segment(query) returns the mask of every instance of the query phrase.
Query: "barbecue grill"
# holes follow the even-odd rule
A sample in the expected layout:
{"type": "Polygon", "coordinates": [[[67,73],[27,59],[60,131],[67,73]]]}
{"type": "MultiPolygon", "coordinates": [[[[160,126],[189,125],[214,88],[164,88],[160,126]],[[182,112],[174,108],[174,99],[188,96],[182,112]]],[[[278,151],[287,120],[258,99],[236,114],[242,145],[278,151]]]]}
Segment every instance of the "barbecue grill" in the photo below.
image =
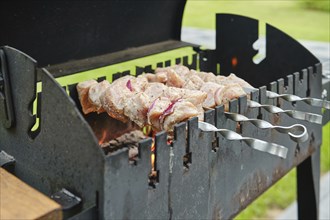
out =
{"type": "Polygon", "coordinates": [[[156,133],[154,142],[156,147],[154,167],[158,174],[153,181],[149,180],[152,165],[150,161],[152,137],[138,142],[139,154],[135,163],[129,163],[127,147],[106,156],[99,145],[100,136],[94,127],[99,124],[111,132],[126,129],[125,125],[110,119],[105,113],[82,115],[75,84],[58,84],[63,77],[88,74],[84,72],[163,52],[185,47],[193,48],[194,54],[140,66],[134,66],[135,70],[112,72],[92,78],[113,80],[127,74],[138,75],[144,72],[150,72],[157,67],[180,63],[191,68],[226,75],[232,72],[249,82],[258,89],[250,93],[251,100],[264,104],[274,105],[281,108],[321,114],[321,108],[314,107],[305,102],[290,102],[280,98],[268,98],[266,89],[281,94],[292,94],[302,97],[321,98],[322,67],[318,59],[295,40],[271,25],[266,24],[266,57],[258,65],[252,61],[257,52],[252,46],[258,39],[258,20],[233,14],[216,14],[216,50],[203,49],[198,45],[180,41],[181,24],[185,1],[168,1],[154,2],[94,1],[76,2],[6,2],[0,9],[2,33],[0,37],[1,53],[0,96],[0,152],[1,165],[32,186],[54,199],[62,205],[65,218],[137,219],[231,219],[293,168],[297,166],[298,196],[298,213],[300,218],[318,219],[320,146],[322,138],[322,126],[317,124],[292,118],[285,114],[272,114],[262,108],[248,108],[246,96],[230,102],[230,112],[268,121],[275,125],[303,124],[307,129],[309,137],[307,141],[300,143],[295,142],[286,135],[272,130],[261,130],[248,123],[238,123],[227,118],[222,105],[205,112],[205,121],[218,127],[238,132],[243,136],[256,138],[284,146],[288,149],[287,158],[282,158],[252,149],[244,141],[230,141],[218,133],[201,131],[198,127],[198,119],[194,118],[175,126],[173,142],[169,143],[165,132],[156,133]]]}

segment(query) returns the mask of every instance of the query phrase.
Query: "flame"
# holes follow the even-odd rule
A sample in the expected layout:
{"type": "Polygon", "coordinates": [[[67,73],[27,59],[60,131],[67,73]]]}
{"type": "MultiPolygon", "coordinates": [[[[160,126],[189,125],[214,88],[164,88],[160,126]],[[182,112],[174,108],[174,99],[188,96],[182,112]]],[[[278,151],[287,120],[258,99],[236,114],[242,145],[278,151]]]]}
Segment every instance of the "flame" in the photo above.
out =
{"type": "Polygon", "coordinates": [[[156,170],[155,169],[154,165],[155,163],[155,155],[153,152],[151,155],[151,159],[152,171],[156,170]]]}
{"type": "Polygon", "coordinates": [[[150,159],[151,157],[151,175],[155,176],[156,174],[155,166],[156,154],[156,146],[155,141],[156,131],[153,131],[151,127],[150,126],[149,135],[153,136],[152,137],[151,154],[150,159]]]}
{"type": "Polygon", "coordinates": [[[105,140],[107,136],[107,134],[106,130],[103,130],[102,133],[101,138],[99,140],[99,144],[100,146],[103,142],[104,143],[105,140]]]}

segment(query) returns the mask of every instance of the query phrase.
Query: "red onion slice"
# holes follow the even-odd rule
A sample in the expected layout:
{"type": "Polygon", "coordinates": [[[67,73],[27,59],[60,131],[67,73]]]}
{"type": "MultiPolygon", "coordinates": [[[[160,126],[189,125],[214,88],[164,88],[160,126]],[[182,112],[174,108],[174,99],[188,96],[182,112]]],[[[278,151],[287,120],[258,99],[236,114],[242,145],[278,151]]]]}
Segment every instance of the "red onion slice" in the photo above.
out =
{"type": "Polygon", "coordinates": [[[128,80],[126,84],[126,86],[132,93],[133,90],[131,82],[131,80],[128,80]]]}
{"type": "Polygon", "coordinates": [[[157,100],[159,100],[159,98],[158,98],[154,100],[148,109],[147,114],[149,114],[149,113],[154,106],[157,100]]]}
{"type": "Polygon", "coordinates": [[[178,99],[170,102],[172,103],[167,107],[159,118],[159,119],[162,124],[164,120],[166,116],[167,116],[173,113],[174,111],[174,105],[182,99],[178,99]]]}

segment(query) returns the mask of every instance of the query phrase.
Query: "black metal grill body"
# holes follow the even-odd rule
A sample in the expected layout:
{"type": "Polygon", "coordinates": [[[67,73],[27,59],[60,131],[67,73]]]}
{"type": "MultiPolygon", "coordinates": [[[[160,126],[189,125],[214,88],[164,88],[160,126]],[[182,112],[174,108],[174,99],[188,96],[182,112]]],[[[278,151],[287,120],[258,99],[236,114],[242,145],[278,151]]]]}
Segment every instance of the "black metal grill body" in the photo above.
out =
{"type": "MultiPolygon", "coordinates": [[[[309,138],[307,142],[302,144],[295,143],[286,136],[275,131],[262,131],[249,124],[241,124],[241,132],[243,136],[249,136],[283,145],[288,148],[288,157],[284,159],[253,150],[244,143],[229,141],[216,134],[198,130],[197,118],[190,119],[187,123],[176,124],[173,144],[168,145],[165,132],[158,133],[155,138],[156,148],[156,168],[158,172],[158,182],[153,188],[148,185],[148,176],[151,170],[150,153],[151,139],[146,139],[139,144],[139,159],[135,165],[129,164],[127,150],[121,150],[110,156],[105,156],[99,147],[97,138],[81,112],[74,85],[67,85],[62,88],[53,77],[80,71],[82,67],[86,70],[102,65],[116,63],[128,59],[122,52],[69,62],[44,68],[38,68],[36,62],[29,56],[10,47],[3,47],[10,83],[15,123],[9,128],[0,125],[0,149],[16,159],[14,174],[47,195],[51,195],[63,188],[82,198],[81,205],[74,210],[67,210],[66,217],[78,218],[97,217],[101,219],[211,219],[225,219],[232,218],[294,167],[298,167],[298,186],[299,216],[318,218],[318,195],[320,147],[322,136],[321,126],[294,120],[284,115],[272,115],[262,110],[251,110],[246,107],[246,96],[230,102],[230,111],[240,113],[250,117],[265,119],[275,124],[288,125],[301,122],[308,128],[309,138]],[[183,157],[187,154],[191,154],[191,162],[188,168],[183,165],[183,157]],[[42,93],[36,93],[36,81],[40,76],[42,84],[42,93]],[[33,116],[32,107],[37,95],[38,105],[37,114],[33,116]],[[37,117],[40,121],[37,131],[30,131],[37,117]],[[64,68],[70,66],[69,70],[64,68]]],[[[267,58],[258,65],[252,64],[252,57],[257,53],[251,50],[253,42],[257,39],[257,20],[234,15],[217,15],[217,50],[197,50],[192,62],[188,63],[187,57],[175,59],[177,63],[182,63],[192,68],[199,66],[201,70],[217,72],[217,67],[220,63],[221,74],[234,73],[258,87],[261,86],[259,91],[251,93],[251,99],[263,103],[274,104],[286,109],[295,109],[321,114],[320,109],[313,108],[304,103],[291,104],[282,100],[269,100],[266,96],[266,86],[272,91],[321,98],[321,66],[312,54],[282,32],[268,25],[267,30],[267,58]],[[238,58],[238,66],[229,65],[233,56],[238,58]],[[241,30],[240,34],[235,34],[237,30],[241,30]]],[[[225,118],[223,107],[220,106],[205,113],[205,121],[215,125],[219,128],[235,130],[237,123],[225,118]]],[[[136,75],[146,70],[150,70],[151,66],[136,67],[136,75]]],[[[125,54],[139,55],[139,48],[125,51],[125,54]]],[[[174,47],[163,43],[154,45],[167,50],[174,47]]],[[[150,48],[141,55],[155,53],[155,48],[150,48]]],[[[128,72],[124,71],[113,76],[118,77],[128,72]]],[[[172,64],[167,61],[156,65],[167,65],[172,64]]]]}

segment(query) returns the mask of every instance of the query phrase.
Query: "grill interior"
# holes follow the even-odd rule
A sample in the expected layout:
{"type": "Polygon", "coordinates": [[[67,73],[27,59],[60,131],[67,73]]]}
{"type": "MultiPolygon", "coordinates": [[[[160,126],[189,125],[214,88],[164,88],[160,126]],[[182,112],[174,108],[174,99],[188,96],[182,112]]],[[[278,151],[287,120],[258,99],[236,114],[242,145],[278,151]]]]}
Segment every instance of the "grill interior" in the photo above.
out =
{"type": "MultiPolygon", "coordinates": [[[[293,109],[320,114],[320,109],[312,107],[304,103],[290,103],[280,99],[267,99],[266,89],[279,93],[295,94],[302,97],[311,96],[319,99],[321,95],[321,66],[316,58],[296,41],[270,25],[266,26],[266,58],[259,65],[252,62],[256,53],[251,44],[257,40],[258,21],[250,18],[229,14],[217,14],[216,50],[205,50],[196,45],[173,40],[162,41],[151,45],[136,44],[137,48],[127,49],[121,51],[109,49],[106,54],[89,54],[67,62],[59,63],[48,54],[50,60],[41,61],[41,67],[29,56],[11,47],[5,46],[1,48],[4,53],[10,80],[12,103],[15,120],[8,128],[0,127],[1,138],[0,143],[1,150],[14,157],[16,162],[14,168],[15,175],[50,196],[64,188],[83,200],[76,205],[64,209],[65,218],[110,218],[117,219],[130,218],[153,219],[157,218],[228,219],[234,216],[294,167],[298,167],[298,181],[305,183],[301,190],[308,191],[301,196],[315,204],[318,198],[316,185],[320,173],[316,170],[319,163],[319,149],[321,142],[321,126],[305,122],[298,121],[307,127],[309,135],[308,142],[297,144],[286,136],[275,131],[261,130],[250,124],[241,124],[239,132],[243,136],[252,137],[280,144],[288,148],[288,157],[283,159],[251,149],[243,142],[226,140],[220,134],[199,131],[196,117],[175,126],[173,142],[169,145],[166,132],[159,132],[155,137],[155,168],[158,175],[155,183],[150,185],[149,175],[151,170],[150,154],[152,141],[150,137],[139,143],[139,158],[135,164],[128,163],[128,149],[119,150],[111,155],[105,155],[99,146],[99,136],[95,135],[94,123],[115,127],[120,126],[104,115],[91,114],[87,116],[82,115],[75,87],[80,77],[74,79],[76,75],[101,79],[115,79],[127,74],[138,75],[144,72],[151,72],[155,67],[166,66],[181,63],[191,68],[226,75],[233,72],[260,90],[251,93],[251,99],[262,104],[271,104],[286,109],[293,109]],[[187,46],[193,51],[188,56],[176,57],[170,60],[162,60],[118,72],[114,69],[103,74],[101,66],[114,65],[131,59],[187,46]],[[56,63],[44,68],[45,64],[52,61],[56,63]],[[72,83],[67,83],[67,77],[73,77],[72,83]],[[188,157],[190,161],[185,164],[183,159],[188,157]],[[96,78],[94,69],[100,72],[96,78]],[[233,66],[233,59],[237,60],[233,66]]],[[[264,110],[247,108],[247,96],[230,102],[230,112],[236,112],[251,118],[259,118],[278,125],[291,125],[298,122],[286,115],[270,114],[264,110]]],[[[236,131],[237,123],[226,118],[222,105],[205,112],[205,121],[218,127],[236,131]]],[[[313,207],[316,214],[317,206],[313,207]]]]}

